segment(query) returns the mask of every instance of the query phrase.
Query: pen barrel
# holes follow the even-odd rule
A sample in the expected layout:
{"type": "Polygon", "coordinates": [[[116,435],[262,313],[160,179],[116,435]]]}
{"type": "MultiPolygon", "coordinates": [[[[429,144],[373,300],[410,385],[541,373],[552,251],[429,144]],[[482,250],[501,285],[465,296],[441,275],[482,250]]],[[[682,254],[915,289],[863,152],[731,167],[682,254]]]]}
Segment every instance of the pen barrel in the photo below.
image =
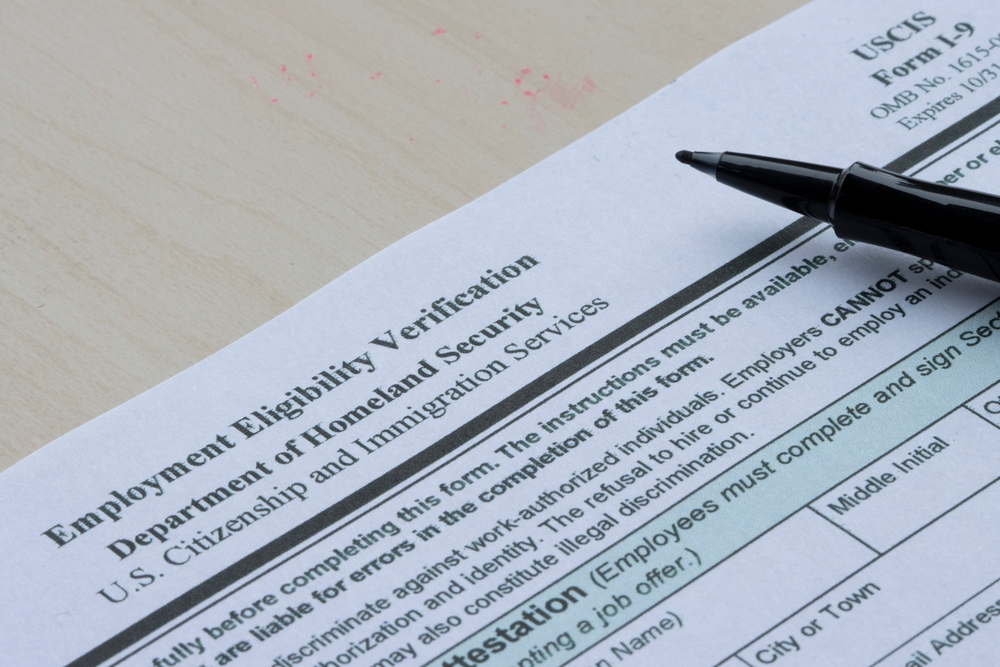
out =
{"type": "Polygon", "coordinates": [[[876,245],[897,250],[995,281],[1000,281],[1000,197],[936,184],[907,177],[861,163],[856,163],[844,171],[833,193],[830,210],[835,233],[842,238],[876,245]]]}
{"type": "Polygon", "coordinates": [[[842,173],[841,169],[781,159],[738,153],[726,152],[721,155],[714,174],[718,182],[756,197],[784,207],[801,214],[829,222],[829,205],[832,193],[842,173]]]}

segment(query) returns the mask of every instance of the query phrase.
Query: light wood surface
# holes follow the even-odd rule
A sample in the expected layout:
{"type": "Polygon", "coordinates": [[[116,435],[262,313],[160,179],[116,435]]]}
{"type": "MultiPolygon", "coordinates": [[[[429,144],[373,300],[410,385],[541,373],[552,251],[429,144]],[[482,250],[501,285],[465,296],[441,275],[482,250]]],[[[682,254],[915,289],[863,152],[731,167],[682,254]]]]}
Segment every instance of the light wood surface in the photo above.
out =
{"type": "Polygon", "coordinates": [[[167,0],[48,2],[8,0],[0,6],[0,387],[0,470],[7,467],[53,439],[155,385],[249,332],[387,245],[481,195],[645,98],[721,48],[805,3],[801,0],[691,0],[522,2],[319,2],[167,0]]]}

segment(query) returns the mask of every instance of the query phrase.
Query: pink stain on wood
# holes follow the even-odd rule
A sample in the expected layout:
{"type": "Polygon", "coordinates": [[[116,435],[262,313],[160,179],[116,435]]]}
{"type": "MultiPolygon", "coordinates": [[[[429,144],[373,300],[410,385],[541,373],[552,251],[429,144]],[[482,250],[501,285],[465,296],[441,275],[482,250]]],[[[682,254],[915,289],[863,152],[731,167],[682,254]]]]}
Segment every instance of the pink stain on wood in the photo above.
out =
{"type": "Polygon", "coordinates": [[[564,84],[559,77],[540,88],[538,97],[546,100],[548,109],[558,112],[566,112],[574,110],[576,106],[596,91],[597,87],[595,83],[589,76],[584,76],[580,83],[575,86],[564,84]]]}
{"type": "Polygon", "coordinates": [[[474,37],[476,40],[480,40],[481,38],[481,34],[479,31],[475,31],[474,33],[474,37]]]}
{"type": "Polygon", "coordinates": [[[503,105],[509,105],[509,104],[506,100],[502,100],[500,104],[503,105]]]}
{"type": "Polygon", "coordinates": [[[531,73],[531,69],[530,68],[526,68],[521,70],[521,74],[522,76],[526,76],[530,74],[531,73]]]}
{"type": "Polygon", "coordinates": [[[543,79],[548,80],[550,78],[548,74],[543,74],[543,79]]]}
{"type": "Polygon", "coordinates": [[[437,28],[429,34],[433,36],[444,34],[447,32],[445,29],[439,28],[437,28]]]}
{"type": "Polygon", "coordinates": [[[526,110],[535,121],[532,128],[538,130],[547,130],[547,123],[543,111],[553,114],[564,114],[572,111],[597,90],[597,84],[588,76],[583,77],[578,85],[567,85],[563,83],[559,75],[553,81],[545,75],[546,83],[534,91],[525,91],[525,95],[529,98],[526,110]]]}
{"type": "Polygon", "coordinates": [[[436,79],[435,82],[436,83],[440,83],[441,81],[440,79],[436,79]]]}
{"type": "Polygon", "coordinates": [[[514,81],[515,85],[520,86],[522,82],[522,80],[520,79],[514,79],[514,81]]]}
{"type": "Polygon", "coordinates": [[[535,123],[531,128],[539,131],[543,131],[547,129],[547,123],[536,104],[537,97],[536,99],[532,99],[529,105],[528,110],[529,115],[535,119],[535,123]]]}
{"type": "Polygon", "coordinates": [[[378,71],[371,76],[370,77],[371,80],[374,80],[378,78],[382,75],[382,71],[378,71]]]}
{"type": "MultiPolygon", "coordinates": [[[[281,76],[285,85],[293,83],[293,77],[289,75],[290,70],[288,65],[283,63],[279,65],[281,76]]],[[[317,93],[323,89],[323,85],[318,85],[310,92],[306,93],[302,93],[303,97],[310,98],[315,97],[317,93]]],[[[254,86],[258,90],[265,90],[255,76],[251,75],[249,77],[254,86]]],[[[316,79],[318,84],[318,76],[315,71],[309,71],[310,78],[316,79]]],[[[273,104],[279,104],[279,97],[274,97],[269,100],[273,104]]],[[[306,54],[306,60],[311,64],[313,58],[313,54],[306,54]]],[[[379,71],[376,76],[382,74],[379,71]]]]}

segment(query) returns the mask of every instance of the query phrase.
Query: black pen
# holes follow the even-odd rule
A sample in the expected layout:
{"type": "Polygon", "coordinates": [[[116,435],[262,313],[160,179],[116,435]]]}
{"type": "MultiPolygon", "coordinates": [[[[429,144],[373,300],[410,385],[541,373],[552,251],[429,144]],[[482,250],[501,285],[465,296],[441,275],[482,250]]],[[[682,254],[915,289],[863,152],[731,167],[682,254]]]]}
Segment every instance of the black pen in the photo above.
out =
{"type": "Polygon", "coordinates": [[[716,178],[718,182],[832,225],[837,237],[894,249],[1000,283],[1000,197],[915,179],[858,162],[844,169],[745,154],[680,151],[675,155],[679,161],[716,178]]]}

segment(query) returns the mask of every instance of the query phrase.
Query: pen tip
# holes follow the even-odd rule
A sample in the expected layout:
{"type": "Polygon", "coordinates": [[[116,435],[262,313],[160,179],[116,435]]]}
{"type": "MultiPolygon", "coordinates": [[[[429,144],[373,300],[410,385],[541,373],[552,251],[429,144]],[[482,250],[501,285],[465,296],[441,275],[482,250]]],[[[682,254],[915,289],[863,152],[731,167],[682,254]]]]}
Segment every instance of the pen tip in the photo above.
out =
{"type": "Polygon", "coordinates": [[[683,164],[688,165],[714,178],[716,177],[718,167],[723,155],[722,153],[691,151],[684,150],[676,153],[677,160],[683,164]]]}

